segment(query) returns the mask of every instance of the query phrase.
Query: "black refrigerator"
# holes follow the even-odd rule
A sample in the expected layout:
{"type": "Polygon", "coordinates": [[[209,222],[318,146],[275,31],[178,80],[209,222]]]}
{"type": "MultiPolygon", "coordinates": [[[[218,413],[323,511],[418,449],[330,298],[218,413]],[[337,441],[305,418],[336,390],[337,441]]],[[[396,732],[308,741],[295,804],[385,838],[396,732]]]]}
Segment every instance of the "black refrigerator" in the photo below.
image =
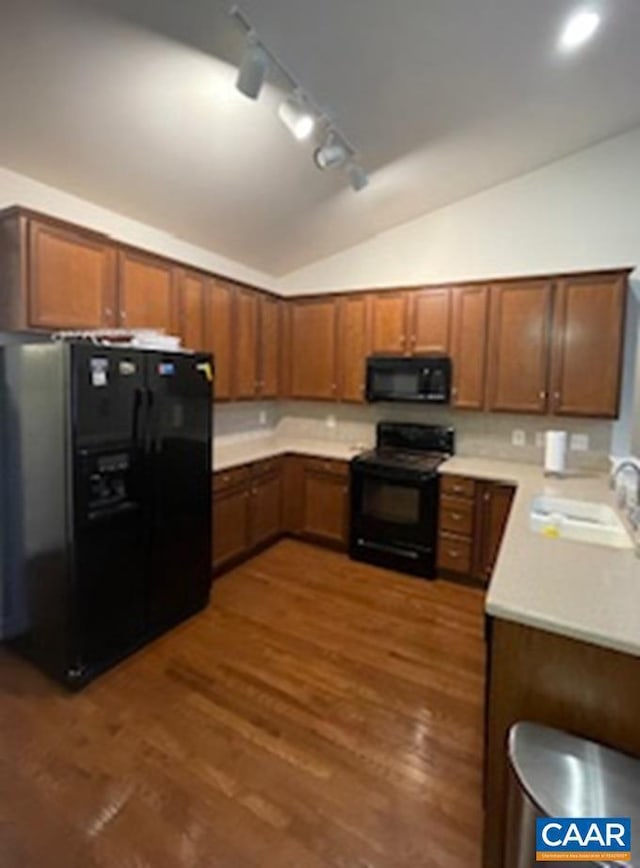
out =
{"type": "Polygon", "coordinates": [[[209,354],[169,353],[96,345],[3,337],[0,341],[1,446],[0,491],[3,638],[53,677],[77,688],[134,650],[207,605],[211,583],[211,459],[213,362],[209,354]]]}

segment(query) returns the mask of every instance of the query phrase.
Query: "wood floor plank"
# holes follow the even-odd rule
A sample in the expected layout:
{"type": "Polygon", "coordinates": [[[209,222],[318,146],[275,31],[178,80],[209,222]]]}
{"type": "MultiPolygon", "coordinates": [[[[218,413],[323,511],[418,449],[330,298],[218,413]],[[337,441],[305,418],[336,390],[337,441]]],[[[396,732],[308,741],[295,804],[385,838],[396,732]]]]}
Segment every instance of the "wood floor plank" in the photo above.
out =
{"type": "Polygon", "coordinates": [[[346,556],[292,541],[284,541],[216,581],[208,610],[150,645],[76,695],[67,694],[7,651],[0,651],[0,863],[3,868],[48,868],[84,866],[147,868],[288,868],[477,868],[480,864],[482,719],[484,692],[483,598],[479,591],[442,582],[425,582],[350,561],[346,556]]]}

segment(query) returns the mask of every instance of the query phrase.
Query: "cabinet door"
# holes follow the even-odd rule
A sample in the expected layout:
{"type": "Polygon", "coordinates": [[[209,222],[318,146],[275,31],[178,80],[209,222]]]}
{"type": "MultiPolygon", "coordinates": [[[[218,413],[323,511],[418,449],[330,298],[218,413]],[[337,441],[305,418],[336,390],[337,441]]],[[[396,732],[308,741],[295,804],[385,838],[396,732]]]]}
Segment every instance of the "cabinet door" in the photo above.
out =
{"type": "Polygon", "coordinates": [[[251,546],[258,546],[266,543],[278,537],[282,531],[282,474],[279,469],[277,472],[255,479],[252,484],[251,497],[251,546]]]}
{"type": "Polygon", "coordinates": [[[250,492],[248,487],[242,487],[233,489],[221,491],[215,494],[213,500],[213,565],[216,570],[230,560],[240,557],[250,549],[250,492]]]}
{"type": "Polygon", "coordinates": [[[303,514],[302,533],[310,538],[334,544],[343,547],[347,545],[348,499],[348,488],[346,476],[325,471],[315,466],[305,466],[303,473],[303,514]]]}
{"type": "Polygon", "coordinates": [[[489,358],[488,406],[490,410],[536,413],[546,413],[550,346],[550,327],[552,296],[552,284],[547,281],[507,283],[491,287],[489,358]]]}
{"type": "Polygon", "coordinates": [[[206,309],[206,296],[209,285],[209,279],[204,275],[195,272],[180,270],[177,275],[178,323],[178,333],[182,340],[183,346],[188,349],[201,351],[207,349],[207,343],[205,323],[206,309]]]}
{"type": "Polygon", "coordinates": [[[235,294],[234,313],[235,332],[234,349],[234,397],[238,399],[250,399],[256,396],[258,389],[258,294],[251,290],[238,287],[235,294]]]}
{"type": "Polygon", "coordinates": [[[336,301],[333,297],[324,299],[301,300],[293,301],[291,309],[291,360],[292,368],[291,387],[292,397],[296,398],[334,400],[337,392],[336,373],[336,301]]]}
{"type": "Polygon", "coordinates": [[[338,301],[338,368],[339,398],[345,402],[364,403],[366,372],[366,362],[368,351],[367,315],[368,311],[366,295],[349,295],[338,301]]]}
{"type": "Polygon", "coordinates": [[[554,329],[554,346],[552,368],[552,411],[557,414],[614,418],[618,416],[627,283],[626,275],[611,275],[578,277],[560,281],[556,291],[554,329]]]}
{"type": "Polygon", "coordinates": [[[120,251],[119,263],[120,324],[126,328],[149,328],[162,329],[168,334],[176,333],[177,327],[175,313],[174,286],[174,266],[160,259],[133,251],[120,251]]]}
{"type": "Polygon", "coordinates": [[[233,305],[234,289],[233,285],[221,279],[215,279],[211,284],[208,294],[207,315],[207,347],[214,356],[215,368],[214,394],[216,400],[229,400],[232,396],[232,356],[233,334],[233,305]]]}
{"type": "Polygon", "coordinates": [[[499,552],[510,511],[515,491],[512,486],[499,483],[489,482],[477,484],[474,558],[473,573],[474,577],[486,583],[490,580],[499,552]]]}
{"type": "Polygon", "coordinates": [[[105,239],[83,232],[31,220],[29,224],[29,248],[28,319],[30,327],[57,329],[91,329],[112,326],[116,323],[116,256],[114,247],[105,239]]]}
{"type": "Polygon", "coordinates": [[[280,304],[276,298],[261,294],[259,302],[259,395],[263,398],[276,398],[280,390],[280,355],[281,351],[280,304]]]}
{"type": "Polygon", "coordinates": [[[370,330],[369,343],[371,354],[388,355],[405,355],[409,350],[407,336],[407,322],[408,294],[403,291],[387,291],[379,293],[372,294],[368,297],[370,330]]]}
{"type": "Polygon", "coordinates": [[[409,293],[410,303],[410,348],[413,354],[450,354],[451,294],[449,288],[437,288],[409,293]]]}
{"type": "Polygon", "coordinates": [[[452,405],[458,408],[477,410],[483,409],[485,401],[487,333],[489,305],[489,288],[484,286],[455,287],[452,291],[452,334],[451,349],[453,373],[452,396],[452,405]]]}

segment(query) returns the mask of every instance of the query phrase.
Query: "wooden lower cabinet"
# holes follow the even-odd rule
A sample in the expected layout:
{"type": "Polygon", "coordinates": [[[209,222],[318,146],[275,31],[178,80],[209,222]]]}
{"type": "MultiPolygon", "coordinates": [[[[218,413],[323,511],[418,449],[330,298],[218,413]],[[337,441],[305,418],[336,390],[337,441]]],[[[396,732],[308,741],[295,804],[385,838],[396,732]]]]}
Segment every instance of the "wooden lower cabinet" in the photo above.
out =
{"type": "Polygon", "coordinates": [[[248,486],[239,486],[213,493],[213,567],[217,570],[227,563],[239,559],[246,554],[249,549],[250,537],[250,494],[248,486]]]}
{"type": "Polygon", "coordinates": [[[440,574],[457,576],[475,580],[486,585],[490,580],[497,557],[510,511],[515,490],[513,486],[494,481],[478,481],[464,477],[444,475],[441,480],[441,489],[439,510],[437,567],[440,574]]]}
{"type": "Polygon", "coordinates": [[[217,572],[250,556],[257,550],[286,534],[342,550],[346,549],[348,540],[349,462],[291,455],[287,455],[215,473],[213,481],[213,569],[217,572]]]}
{"type": "Polygon", "coordinates": [[[282,501],[283,479],[281,461],[278,459],[254,470],[252,478],[250,504],[250,544],[252,548],[261,546],[279,537],[283,531],[282,522],[282,501]]]}
{"type": "Polygon", "coordinates": [[[487,700],[485,721],[484,844],[483,868],[516,868],[504,859],[507,795],[507,766],[505,745],[510,727],[518,721],[530,721],[565,731],[640,758],[640,692],[637,686],[640,680],[640,661],[637,657],[516,623],[490,618],[487,624],[488,645],[487,700]]]}
{"type": "Polygon", "coordinates": [[[477,484],[473,577],[487,584],[492,576],[511,508],[515,491],[513,486],[497,482],[482,482],[477,484]]]}
{"type": "Polygon", "coordinates": [[[304,459],[302,470],[302,520],[301,535],[312,540],[320,541],[342,548],[346,548],[348,537],[349,503],[348,496],[348,466],[346,462],[326,461],[319,459],[304,459]]]}
{"type": "Polygon", "coordinates": [[[213,567],[216,572],[228,564],[239,561],[260,547],[274,540],[282,534],[282,484],[283,478],[282,459],[276,458],[213,474],[213,567]]]}

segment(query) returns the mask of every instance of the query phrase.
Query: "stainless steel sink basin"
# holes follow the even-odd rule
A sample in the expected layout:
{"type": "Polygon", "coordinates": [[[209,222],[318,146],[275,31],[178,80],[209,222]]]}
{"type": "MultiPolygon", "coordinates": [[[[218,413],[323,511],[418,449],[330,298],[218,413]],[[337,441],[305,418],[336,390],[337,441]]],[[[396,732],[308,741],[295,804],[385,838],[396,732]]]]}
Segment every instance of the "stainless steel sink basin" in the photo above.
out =
{"type": "Polygon", "coordinates": [[[623,523],[612,508],[602,503],[559,498],[541,495],[534,498],[530,512],[530,526],[533,531],[546,536],[618,548],[633,549],[634,545],[623,523]]]}

